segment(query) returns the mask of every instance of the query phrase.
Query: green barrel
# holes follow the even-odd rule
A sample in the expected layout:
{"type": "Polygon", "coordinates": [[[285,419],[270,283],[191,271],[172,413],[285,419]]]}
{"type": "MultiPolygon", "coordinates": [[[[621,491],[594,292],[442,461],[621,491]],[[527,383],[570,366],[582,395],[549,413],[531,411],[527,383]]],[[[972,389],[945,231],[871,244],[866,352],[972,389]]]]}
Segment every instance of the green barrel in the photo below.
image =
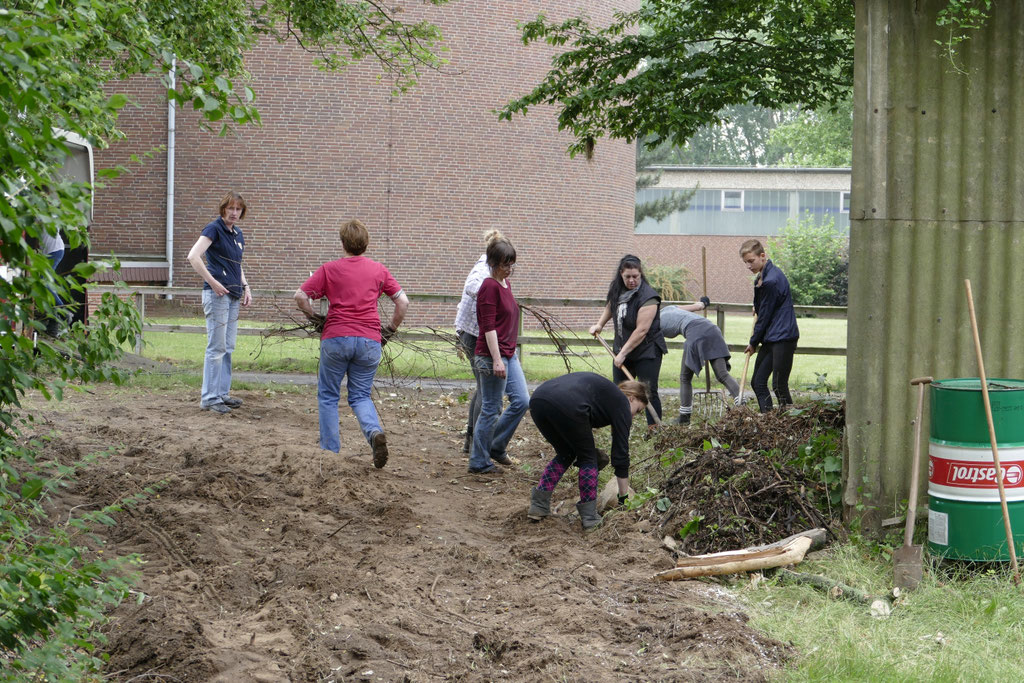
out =
{"type": "MultiPolygon", "coordinates": [[[[980,380],[975,377],[932,382],[930,392],[930,404],[928,548],[932,555],[949,559],[980,561],[1007,561],[1009,554],[980,380]]],[[[1014,542],[1018,555],[1024,540],[1024,380],[988,379],[988,390],[1014,542]]]]}

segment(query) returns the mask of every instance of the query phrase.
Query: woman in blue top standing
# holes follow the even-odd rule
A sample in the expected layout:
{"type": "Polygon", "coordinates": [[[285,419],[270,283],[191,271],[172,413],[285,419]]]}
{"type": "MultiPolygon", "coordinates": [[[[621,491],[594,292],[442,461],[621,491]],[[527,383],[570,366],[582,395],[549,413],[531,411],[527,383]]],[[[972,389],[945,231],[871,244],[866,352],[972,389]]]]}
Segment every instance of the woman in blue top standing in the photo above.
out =
{"type": "Polygon", "coordinates": [[[208,336],[208,341],[205,353],[200,405],[202,409],[224,414],[242,405],[242,400],[230,396],[231,374],[231,358],[236,342],[239,306],[249,306],[252,300],[251,290],[241,265],[244,248],[244,236],[236,223],[246,215],[246,201],[236,192],[228,192],[220,203],[220,217],[206,225],[186,258],[204,281],[202,300],[208,336]]]}
{"type": "Polygon", "coordinates": [[[773,406],[771,395],[768,388],[768,376],[772,375],[772,389],[781,407],[792,403],[788,382],[792,367],[799,334],[789,282],[784,273],[769,260],[760,241],[754,239],[744,242],[740,249],[741,258],[751,272],[757,275],[754,288],[754,312],[757,317],[753,332],[746,349],[747,355],[757,351],[751,385],[762,413],[769,411],[773,406]]]}

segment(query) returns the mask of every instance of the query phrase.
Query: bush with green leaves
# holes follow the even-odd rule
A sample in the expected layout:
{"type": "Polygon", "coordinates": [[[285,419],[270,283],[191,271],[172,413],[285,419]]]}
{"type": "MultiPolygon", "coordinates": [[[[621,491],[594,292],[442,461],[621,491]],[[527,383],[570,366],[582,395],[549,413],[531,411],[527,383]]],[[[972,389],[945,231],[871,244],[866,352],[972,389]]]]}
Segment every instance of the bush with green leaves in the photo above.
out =
{"type": "MultiPolygon", "coordinates": [[[[105,293],[86,325],[78,323],[58,338],[46,336],[45,320],[61,317],[54,293],[66,301],[96,269],[92,263],[76,264],[71,277],[59,276],[36,247],[44,233],[64,233],[67,250],[88,245],[86,208],[96,187],[64,178],[60,171],[68,155],[68,132],[99,148],[126,136],[117,128],[118,113],[130,100],[123,91],[130,76],[160,81],[169,99],[199,111],[206,128],[218,124],[222,133],[235,125],[260,122],[242,58],[263,35],[282,41],[298,38],[319,68],[336,69],[368,57],[379,62],[394,92],[413,86],[420,69],[440,66],[441,36],[435,24],[417,19],[406,23],[380,3],[344,0],[330,2],[213,0],[13,0],[0,9],[0,255],[0,515],[0,680],[82,681],[98,670],[103,660],[95,654],[105,610],[125,598],[129,583],[120,575],[132,560],[102,556],[87,530],[112,522],[117,506],[52,521],[42,504],[89,461],[69,465],[45,461],[43,444],[24,435],[33,420],[21,408],[28,391],[55,401],[84,382],[122,381],[127,377],[112,365],[123,344],[140,332],[139,318],[131,303],[105,293]]],[[[116,178],[125,168],[99,170],[102,179],[116,178]]],[[[437,6],[448,0],[426,0],[437,6]]],[[[146,157],[143,149],[132,161],[146,157]]]]}
{"type": "Polygon", "coordinates": [[[808,216],[797,222],[789,221],[778,238],[769,239],[766,250],[773,263],[785,273],[789,281],[794,303],[798,305],[827,305],[844,306],[847,302],[848,283],[849,239],[835,229],[834,219],[819,220],[813,216],[808,216]]]}
{"type": "Polygon", "coordinates": [[[664,301],[687,301],[693,298],[688,286],[691,276],[687,268],[680,266],[652,265],[654,266],[645,266],[644,271],[646,278],[654,289],[658,291],[664,301]]]}

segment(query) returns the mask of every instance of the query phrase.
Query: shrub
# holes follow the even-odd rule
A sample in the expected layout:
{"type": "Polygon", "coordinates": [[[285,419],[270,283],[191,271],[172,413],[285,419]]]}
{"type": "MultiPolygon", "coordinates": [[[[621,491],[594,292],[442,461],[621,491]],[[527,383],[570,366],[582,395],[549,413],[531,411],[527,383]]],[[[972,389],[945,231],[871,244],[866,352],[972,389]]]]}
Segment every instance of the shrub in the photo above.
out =
{"type": "Polygon", "coordinates": [[[685,301],[694,299],[688,288],[687,284],[691,278],[688,268],[659,265],[649,266],[645,268],[645,274],[652,287],[659,292],[663,300],[670,301],[685,301]]]}
{"type": "Polygon", "coordinates": [[[837,232],[832,217],[819,221],[811,215],[798,222],[789,221],[780,236],[769,240],[766,247],[769,257],[786,275],[790,284],[794,303],[798,305],[847,305],[849,245],[848,237],[837,232]]]}

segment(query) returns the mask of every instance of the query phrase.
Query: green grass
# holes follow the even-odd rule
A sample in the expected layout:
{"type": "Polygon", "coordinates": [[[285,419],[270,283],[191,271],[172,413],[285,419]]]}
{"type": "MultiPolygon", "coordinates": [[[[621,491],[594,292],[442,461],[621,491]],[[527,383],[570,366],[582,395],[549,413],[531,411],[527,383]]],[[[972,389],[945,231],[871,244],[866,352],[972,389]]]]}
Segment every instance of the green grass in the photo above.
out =
{"type": "MultiPolygon", "coordinates": [[[[271,338],[239,335],[232,363],[235,371],[313,373],[317,371],[319,342],[315,339],[271,338]]],[[[437,351],[428,355],[394,345],[394,375],[405,377],[434,377],[446,379],[471,379],[468,363],[457,358],[446,343],[416,343],[418,347],[437,351]]],[[[206,339],[204,334],[147,332],[144,336],[146,343],[143,355],[154,360],[166,361],[187,369],[201,369],[206,339]]],[[[835,390],[845,389],[846,357],[800,355],[798,350],[790,383],[794,390],[803,390],[816,385],[819,374],[824,375],[835,390]]],[[[824,347],[844,347],[846,343],[846,321],[833,319],[800,319],[801,345],[824,347]]],[[[551,345],[527,345],[522,363],[528,380],[537,382],[564,374],[566,370],[560,357],[536,354],[551,351],[551,345]]],[[[577,352],[594,354],[588,358],[573,360],[573,370],[589,370],[610,374],[611,360],[602,349],[595,347],[578,347],[577,352]]],[[[749,316],[726,316],[726,339],[730,344],[743,344],[749,336],[750,320],[749,316]]],[[[677,387],[682,357],[682,350],[672,350],[663,361],[660,386],[677,387]]],[[[204,325],[202,318],[147,318],[151,322],[165,324],[204,325]]],[[[739,354],[732,357],[732,373],[738,377],[743,367],[743,355],[739,354]]],[[[241,320],[240,327],[261,328],[272,324],[241,320]]],[[[529,331],[530,336],[539,335],[539,331],[529,331]]],[[[586,331],[579,331],[579,337],[586,337],[586,331]]],[[[713,389],[719,386],[713,381],[713,389]]]]}
{"type": "MultiPolygon", "coordinates": [[[[890,616],[872,617],[868,605],[834,600],[811,587],[744,582],[737,592],[752,617],[751,625],[774,638],[794,645],[799,654],[775,679],[791,681],[1004,681],[1020,680],[1019,654],[1024,648],[1024,592],[1015,588],[1006,568],[970,568],[933,564],[926,567],[924,583],[895,602],[890,616]]],[[[835,547],[827,560],[799,564],[798,571],[822,575],[861,589],[874,596],[892,595],[892,564],[888,556],[854,543],[835,547]]]]}
{"type": "MultiPolygon", "coordinates": [[[[752,574],[703,580],[716,586],[725,581],[750,618],[749,625],[762,633],[794,648],[794,658],[781,670],[770,675],[770,680],[791,682],[888,681],[996,682],[1021,680],[1019,656],[1024,649],[1024,591],[1014,586],[1008,567],[997,563],[975,565],[937,562],[926,558],[922,583],[915,591],[904,593],[893,602],[889,616],[873,616],[868,604],[833,599],[814,587],[781,583],[768,572],[765,580],[754,581],[752,574]]],[[[875,543],[854,535],[852,540],[832,546],[818,558],[796,565],[795,571],[822,576],[853,587],[873,597],[891,599],[893,584],[892,548],[902,545],[902,529],[875,543]]],[[[631,484],[646,506],[655,505],[662,494],[658,489],[673,465],[658,464],[651,441],[643,441],[642,417],[638,417],[630,438],[631,484]]],[[[596,432],[599,447],[608,447],[610,440],[607,428],[596,432]]],[[[601,472],[602,484],[611,474],[607,471],[601,472]]],[[[918,543],[925,527],[920,521],[918,543]]]]}

